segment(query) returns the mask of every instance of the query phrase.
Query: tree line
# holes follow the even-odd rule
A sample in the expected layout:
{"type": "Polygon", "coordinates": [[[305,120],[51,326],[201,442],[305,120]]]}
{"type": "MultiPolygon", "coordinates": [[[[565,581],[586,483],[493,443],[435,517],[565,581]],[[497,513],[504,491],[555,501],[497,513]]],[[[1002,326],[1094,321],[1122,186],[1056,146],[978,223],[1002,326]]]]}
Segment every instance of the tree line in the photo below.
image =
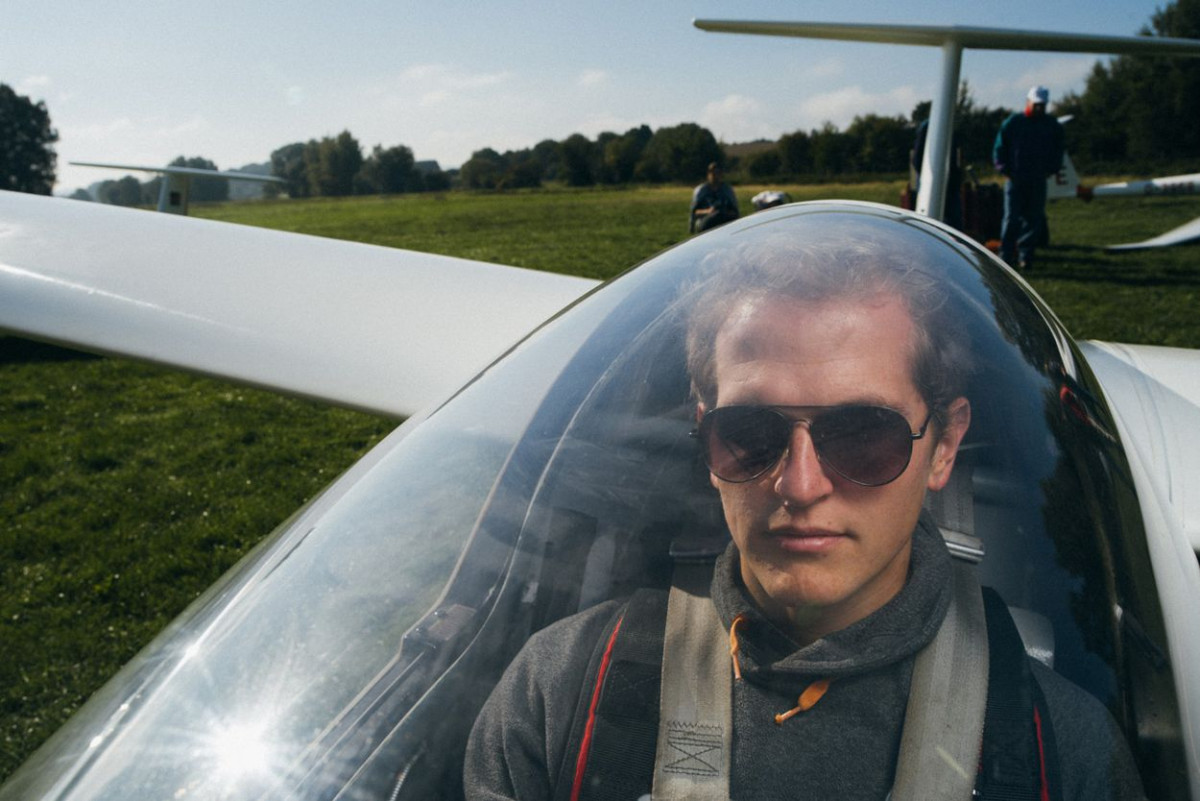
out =
{"type": "MultiPolygon", "coordinates": [[[[775,141],[734,148],[723,146],[708,129],[691,122],[652,130],[645,124],[622,133],[605,132],[592,139],[577,133],[559,141],[547,139],[530,148],[501,153],[489,147],[477,151],[457,170],[423,169],[408,146],[376,146],[367,153],[350,132],[286,145],[270,153],[271,172],[286,181],[283,191],[294,197],[333,196],[438,191],[456,187],[497,190],[541,186],[549,181],[574,186],[699,182],[709,162],[723,162],[732,181],[815,181],[855,176],[905,173],[916,127],[929,114],[929,102],[918,104],[909,115],[860,115],[841,131],[829,122],[815,130],[788,132],[775,141]]],[[[1051,110],[1074,118],[1066,128],[1068,149],[1083,172],[1152,172],[1194,167],[1200,152],[1200,126],[1195,125],[1194,102],[1200,95],[1200,59],[1124,56],[1095,64],[1082,92],[1064,95],[1051,110]]],[[[0,189],[49,194],[55,181],[55,132],[44,102],[35,102],[0,83],[0,189]]],[[[956,149],[983,174],[989,173],[992,141],[1008,109],[978,107],[964,82],[956,106],[956,149]]],[[[1200,38],[1200,0],[1174,0],[1153,15],[1143,35],[1200,38]]],[[[154,203],[161,177],[142,182],[131,176],[101,184],[100,200],[128,205],[154,203]]],[[[228,197],[228,183],[216,180],[193,184],[193,200],[220,200],[228,197]]],[[[208,159],[181,156],[171,164],[216,169],[208,159]]],[[[263,191],[280,191],[270,184],[263,191]]]]}
{"type": "MultiPolygon", "coordinates": [[[[490,148],[476,151],[461,169],[457,183],[470,189],[499,189],[538,186],[545,182],[560,182],[570,186],[619,185],[634,183],[695,183],[704,179],[708,163],[721,162],[731,179],[764,182],[827,180],[851,176],[906,173],[918,123],[929,117],[930,101],[919,103],[908,116],[859,115],[842,131],[830,123],[811,131],[795,130],[772,142],[761,142],[733,149],[720,144],[710,130],[691,122],[652,131],[646,124],[619,134],[606,131],[593,140],[577,133],[560,142],[545,140],[528,149],[500,153],[490,148]]],[[[990,152],[996,132],[1009,110],[977,106],[965,81],[960,89],[956,111],[956,141],[966,157],[990,171],[990,152]]]]}
{"type": "MultiPolygon", "coordinates": [[[[450,176],[439,169],[419,169],[412,150],[403,145],[388,147],[377,145],[365,157],[360,144],[348,130],[336,136],[289,144],[273,151],[270,158],[272,174],[286,181],[283,189],[290,197],[342,196],[372,194],[392,194],[420,191],[438,191],[450,188],[450,176]]],[[[269,194],[280,190],[268,184],[265,191],[269,194]]]]}
{"type": "MultiPolygon", "coordinates": [[[[1082,92],[1069,94],[1056,106],[1057,113],[1074,115],[1066,130],[1067,146],[1077,166],[1088,172],[1195,172],[1200,151],[1200,127],[1197,123],[1196,104],[1200,94],[1200,58],[1123,56],[1108,63],[1096,62],[1082,92]]],[[[1141,35],[1200,39],[1200,0],[1176,0],[1156,12],[1141,35]]]]}

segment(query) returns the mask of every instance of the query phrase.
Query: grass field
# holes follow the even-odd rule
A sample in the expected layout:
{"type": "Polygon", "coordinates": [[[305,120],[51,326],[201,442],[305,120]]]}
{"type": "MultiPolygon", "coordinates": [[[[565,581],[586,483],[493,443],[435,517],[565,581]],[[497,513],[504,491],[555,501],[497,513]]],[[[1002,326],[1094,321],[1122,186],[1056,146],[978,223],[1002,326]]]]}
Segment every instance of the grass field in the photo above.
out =
{"type": "MultiPolygon", "coordinates": [[[[12,339],[0,339],[0,565],[0,756],[2,780],[96,688],[237,558],[394,426],[392,421],[118,360],[93,358],[12,339]]],[[[194,209],[196,216],[594,277],[607,278],[686,237],[688,189],[676,188],[437,195],[231,204],[194,209]]],[[[1145,238],[1200,215],[1200,199],[1176,197],[1057,203],[1050,208],[1053,242],[1029,280],[1077,337],[1200,348],[1200,251],[1190,248],[1122,255],[1105,254],[1099,245],[1145,238]]],[[[897,183],[787,188],[797,200],[831,196],[894,202],[900,191],[897,183]]],[[[745,208],[757,187],[738,188],[745,208]]]]}

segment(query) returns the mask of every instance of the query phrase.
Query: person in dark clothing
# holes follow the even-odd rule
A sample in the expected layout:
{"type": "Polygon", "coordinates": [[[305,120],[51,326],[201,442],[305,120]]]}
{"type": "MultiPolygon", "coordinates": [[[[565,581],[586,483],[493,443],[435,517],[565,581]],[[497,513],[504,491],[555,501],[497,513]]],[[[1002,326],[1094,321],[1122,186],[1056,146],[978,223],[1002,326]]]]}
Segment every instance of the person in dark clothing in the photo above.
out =
{"type": "MultiPolygon", "coordinates": [[[[702,687],[731,685],[725,758],[714,758],[691,729],[664,743],[660,727],[654,788],[663,772],[697,773],[725,760],[728,786],[717,795],[732,798],[884,798],[900,780],[905,726],[915,715],[909,703],[920,661],[957,613],[958,575],[935,523],[923,509],[925,494],[947,486],[972,415],[965,388],[972,364],[966,334],[936,276],[920,270],[922,252],[867,228],[850,237],[832,230],[826,242],[777,240],[740,249],[736,265],[706,280],[690,313],[686,346],[701,447],[732,540],[715,565],[707,597],[695,602],[713,617],[730,650],[718,655],[715,679],[697,669],[687,680],[702,687]]],[[[573,733],[603,693],[589,667],[622,627],[621,601],[608,601],[535,633],[505,674],[476,720],[466,751],[463,785],[470,800],[610,798],[589,783],[586,735],[580,748],[573,733]]],[[[1118,728],[1101,703],[1048,669],[1032,665],[1057,742],[1061,781],[1053,796],[1072,799],[1141,798],[1140,780],[1118,728]]],[[[661,660],[666,662],[679,641],[708,636],[690,624],[672,629],[673,590],[661,660]]],[[[976,742],[966,742],[968,777],[973,780],[976,742]]],[[[663,696],[674,674],[663,668],[663,696]]]]}
{"type": "Polygon", "coordinates": [[[994,143],[993,160],[997,170],[1006,177],[1004,214],[1001,237],[1001,257],[1009,264],[1025,271],[1033,266],[1035,247],[1047,239],[1048,229],[1046,218],[1047,180],[1062,168],[1064,149],[1064,135],[1061,123],[1046,113],[1050,92],[1043,86],[1034,86],[1029,91],[1024,112],[1010,115],[1001,126],[994,143]]]}
{"type": "Polygon", "coordinates": [[[694,233],[702,232],[737,219],[740,213],[736,196],[732,188],[723,180],[723,170],[717,162],[708,164],[706,181],[694,189],[689,218],[689,232],[694,233]]]}

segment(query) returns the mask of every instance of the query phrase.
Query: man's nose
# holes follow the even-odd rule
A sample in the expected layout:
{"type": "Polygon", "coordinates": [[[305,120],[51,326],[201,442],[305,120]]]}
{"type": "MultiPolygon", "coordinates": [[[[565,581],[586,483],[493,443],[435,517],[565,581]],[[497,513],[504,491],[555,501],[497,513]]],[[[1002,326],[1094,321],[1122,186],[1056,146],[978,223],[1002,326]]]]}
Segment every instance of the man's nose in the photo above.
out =
{"type": "Polygon", "coordinates": [[[807,425],[795,425],[792,431],[788,449],[781,459],[774,488],[776,493],[791,507],[808,506],[833,492],[833,484],[820,463],[807,425]]]}

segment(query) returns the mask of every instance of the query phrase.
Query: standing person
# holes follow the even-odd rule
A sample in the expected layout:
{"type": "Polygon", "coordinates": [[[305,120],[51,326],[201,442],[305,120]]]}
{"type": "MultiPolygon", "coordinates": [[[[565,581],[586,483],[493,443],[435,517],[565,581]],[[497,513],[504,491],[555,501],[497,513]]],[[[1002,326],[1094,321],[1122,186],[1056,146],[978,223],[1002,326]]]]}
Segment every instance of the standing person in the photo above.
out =
{"type": "Polygon", "coordinates": [[[1046,218],[1047,179],[1061,169],[1064,152],[1064,135],[1061,123],[1046,113],[1050,90],[1042,86],[1034,86],[1028,91],[1024,113],[1013,113],[1004,121],[995,140],[993,160],[998,171],[1008,178],[1004,196],[1005,202],[1001,236],[1001,257],[1009,264],[1026,271],[1032,267],[1035,247],[1045,239],[1048,230],[1046,218]]]}
{"type": "Polygon", "coordinates": [[[689,230],[692,233],[702,232],[737,219],[740,213],[736,196],[731,186],[724,182],[722,167],[714,161],[708,165],[706,182],[697,186],[694,191],[690,209],[689,230]]]}
{"type": "Polygon", "coordinates": [[[969,798],[973,786],[986,798],[1016,771],[1028,798],[1140,799],[1140,783],[1127,746],[1107,710],[1093,697],[1027,656],[998,596],[982,593],[972,574],[955,566],[932,518],[921,510],[925,494],[946,486],[972,415],[965,387],[973,367],[966,329],[943,283],[921,268],[932,254],[912,245],[906,222],[884,233],[868,224],[841,226],[831,217],[826,231],[801,240],[782,239],[738,249],[691,295],[685,350],[695,401],[696,437],[732,539],[707,578],[685,565],[670,592],[638,591],[629,602],[605,602],[535,633],[501,679],[476,721],[465,755],[464,784],[468,800],[636,799],[654,788],[655,798],[886,798],[969,798]],[[957,731],[971,703],[921,701],[922,687],[970,685],[972,654],[1011,658],[1015,670],[983,670],[1005,706],[1025,698],[1015,726],[989,739],[990,714],[975,730],[957,731]],[[924,667],[982,605],[988,620],[968,625],[987,641],[967,644],[938,680],[924,667]],[[949,717],[950,726],[925,724],[923,709],[949,717]],[[933,764],[906,756],[914,739],[933,764]],[[1008,628],[1007,646],[992,639],[1008,628]],[[1014,689],[1001,679],[1021,675],[1014,689]]]}

